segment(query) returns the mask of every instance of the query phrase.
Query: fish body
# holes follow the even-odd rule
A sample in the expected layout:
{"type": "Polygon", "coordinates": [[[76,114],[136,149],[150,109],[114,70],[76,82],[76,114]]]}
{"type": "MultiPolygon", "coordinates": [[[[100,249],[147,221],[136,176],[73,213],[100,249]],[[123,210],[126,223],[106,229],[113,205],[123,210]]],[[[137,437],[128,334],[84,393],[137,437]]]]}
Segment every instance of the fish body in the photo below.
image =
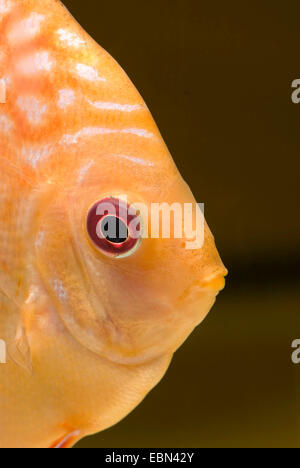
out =
{"type": "Polygon", "coordinates": [[[192,194],[182,179],[143,100],[127,76],[114,59],[90,38],[58,0],[0,0],[0,188],[0,338],[7,344],[7,363],[0,365],[0,447],[68,447],[87,435],[106,429],[127,415],[162,378],[176,350],[208,313],[224,283],[226,271],[217,252],[212,234],[204,223],[204,245],[198,249],[187,249],[183,238],[144,237],[130,244],[131,231],[127,230],[127,239],[110,240],[111,255],[97,244],[89,237],[89,218],[97,221],[98,200],[123,200],[126,194],[127,203],[141,203],[148,207],[153,203],[196,204],[192,194]],[[126,255],[116,255],[123,249],[126,255]]]}

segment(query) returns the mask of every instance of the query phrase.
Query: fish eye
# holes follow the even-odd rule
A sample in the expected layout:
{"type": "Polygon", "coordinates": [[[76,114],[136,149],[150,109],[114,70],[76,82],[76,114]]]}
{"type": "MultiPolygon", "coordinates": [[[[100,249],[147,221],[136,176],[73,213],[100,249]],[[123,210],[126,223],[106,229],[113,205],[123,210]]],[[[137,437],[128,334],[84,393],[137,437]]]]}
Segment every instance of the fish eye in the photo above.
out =
{"type": "Polygon", "coordinates": [[[141,236],[141,221],[138,213],[133,206],[129,206],[125,200],[113,197],[107,197],[93,204],[89,211],[87,218],[87,230],[89,237],[95,246],[104,254],[110,257],[123,258],[132,254],[139,247],[141,236]]]}

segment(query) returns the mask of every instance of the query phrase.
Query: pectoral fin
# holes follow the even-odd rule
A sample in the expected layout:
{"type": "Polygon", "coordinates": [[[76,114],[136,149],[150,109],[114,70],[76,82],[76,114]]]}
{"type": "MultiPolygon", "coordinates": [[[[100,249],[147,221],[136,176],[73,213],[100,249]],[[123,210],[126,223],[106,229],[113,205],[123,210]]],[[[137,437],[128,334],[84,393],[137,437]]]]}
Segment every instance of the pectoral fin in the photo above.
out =
{"type": "Polygon", "coordinates": [[[8,344],[8,350],[7,348],[8,355],[12,361],[18,365],[31,374],[33,370],[32,366],[32,362],[30,350],[25,328],[22,322],[20,322],[17,328],[16,335],[12,342],[8,344]]]}

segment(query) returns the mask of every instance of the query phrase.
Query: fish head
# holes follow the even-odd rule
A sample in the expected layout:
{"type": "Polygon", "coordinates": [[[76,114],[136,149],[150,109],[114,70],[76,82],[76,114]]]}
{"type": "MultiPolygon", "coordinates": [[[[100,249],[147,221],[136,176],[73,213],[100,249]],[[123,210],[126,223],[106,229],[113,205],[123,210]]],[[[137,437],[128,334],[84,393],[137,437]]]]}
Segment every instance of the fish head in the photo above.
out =
{"type": "Polygon", "coordinates": [[[39,228],[45,234],[36,251],[40,270],[59,313],[72,335],[87,348],[113,361],[124,364],[142,363],[167,354],[171,356],[198,324],[204,319],[211,308],[219,291],[223,288],[226,271],[217,252],[213,237],[205,221],[204,216],[187,185],[183,180],[158,132],[152,128],[153,136],[147,140],[135,137],[108,139],[99,149],[99,137],[93,137],[83,145],[74,144],[70,152],[83,154],[81,164],[65,177],[59,187],[54,183],[51,203],[44,209],[39,228]],[[118,229],[117,233],[105,233],[105,225],[108,230],[118,229]]]}

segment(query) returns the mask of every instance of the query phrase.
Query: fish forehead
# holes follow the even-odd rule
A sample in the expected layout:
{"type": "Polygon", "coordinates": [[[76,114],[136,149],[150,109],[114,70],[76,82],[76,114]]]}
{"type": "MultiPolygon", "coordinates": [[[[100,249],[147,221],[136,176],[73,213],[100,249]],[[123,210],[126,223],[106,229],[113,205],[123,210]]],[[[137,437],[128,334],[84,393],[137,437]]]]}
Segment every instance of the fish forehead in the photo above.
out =
{"type": "Polygon", "coordinates": [[[113,157],[121,155],[117,160],[121,163],[125,161],[124,157],[141,166],[142,160],[150,169],[156,162],[170,164],[171,159],[150,113],[142,98],[128,77],[115,60],[90,37],[73,18],[60,2],[53,0],[0,0],[0,79],[5,86],[6,102],[0,105],[0,136],[2,143],[14,141],[15,149],[14,159],[21,167],[28,166],[41,175],[44,171],[49,175],[49,166],[78,166],[81,171],[83,166],[80,159],[86,161],[88,152],[91,160],[101,157],[109,149],[113,157]]]}

